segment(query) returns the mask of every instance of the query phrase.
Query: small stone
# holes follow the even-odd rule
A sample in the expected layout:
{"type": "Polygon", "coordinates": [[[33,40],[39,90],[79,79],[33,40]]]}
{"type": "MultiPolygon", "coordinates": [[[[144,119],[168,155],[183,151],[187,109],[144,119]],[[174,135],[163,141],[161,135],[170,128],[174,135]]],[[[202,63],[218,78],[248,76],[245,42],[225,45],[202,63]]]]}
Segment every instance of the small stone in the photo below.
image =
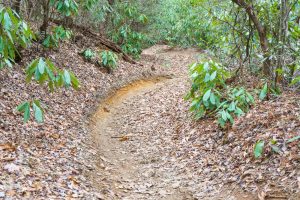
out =
{"type": "Polygon", "coordinates": [[[4,198],[5,197],[5,193],[4,192],[0,192],[0,198],[4,198]]]}
{"type": "Polygon", "coordinates": [[[98,199],[103,200],[105,199],[104,195],[100,193],[94,193],[94,194],[98,199]]]}
{"type": "Polygon", "coordinates": [[[176,182],[172,184],[172,188],[175,189],[176,189],[180,186],[180,182],[176,182]]]}

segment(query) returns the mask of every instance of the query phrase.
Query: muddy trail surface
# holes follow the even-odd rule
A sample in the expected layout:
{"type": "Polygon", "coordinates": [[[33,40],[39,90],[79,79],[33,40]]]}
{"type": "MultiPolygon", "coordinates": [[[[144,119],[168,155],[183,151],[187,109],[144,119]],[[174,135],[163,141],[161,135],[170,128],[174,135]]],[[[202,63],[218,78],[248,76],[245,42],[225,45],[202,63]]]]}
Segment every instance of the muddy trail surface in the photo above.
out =
{"type": "Polygon", "coordinates": [[[204,178],[195,172],[194,166],[184,159],[178,150],[188,144],[183,143],[178,139],[179,135],[178,131],[184,122],[192,120],[188,109],[188,105],[183,99],[189,86],[187,65],[197,59],[200,53],[194,50],[151,49],[143,53],[143,57],[157,59],[166,66],[173,70],[170,76],[155,77],[151,79],[137,81],[118,90],[114,94],[103,101],[94,115],[90,126],[96,150],[95,161],[97,169],[90,174],[94,186],[99,189],[99,198],[106,199],[161,199],[172,200],[195,199],[256,199],[233,188],[224,188],[220,181],[212,180],[208,177],[204,178]],[[150,56],[155,54],[155,58],[150,56]]]}

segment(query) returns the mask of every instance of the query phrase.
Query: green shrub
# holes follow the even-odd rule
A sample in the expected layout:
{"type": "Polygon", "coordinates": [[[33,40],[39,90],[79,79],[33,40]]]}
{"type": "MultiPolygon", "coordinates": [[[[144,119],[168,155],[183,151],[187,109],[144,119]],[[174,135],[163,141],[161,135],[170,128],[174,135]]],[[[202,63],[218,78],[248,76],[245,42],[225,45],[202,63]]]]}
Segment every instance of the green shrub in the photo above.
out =
{"type": "Polygon", "coordinates": [[[186,99],[192,99],[191,111],[196,112],[196,118],[199,119],[203,117],[206,114],[217,109],[220,104],[222,92],[226,87],[225,80],[229,77],[229,73],[224,70],[219,64],[212,61],[207,62],[193,64],[190,69],[191,76],[192,80],[192,87],[190,91],[186,97],[186,99]]]}
{"type": "Polygon", "coordinates": [[[231,88],[229,87],[225,94],[225,95],[227,95],[222,98],[222,102],[217,109],[218,110],[217,114],[218,118],[218,123],[222,126],[220,127],[224,127],[227,122],[230,122],[232,125],[234,122],[234,116],[240,117],[240,116],[249,111],[251,104],[252,106],[255,102],[253,96],[242,87],[238,88],[231,88]]]}
{"type": "Polygon", "coordinates": [[[139,31],[137,27],[141,26],[141,27],[148,23],[148,18],[145,14],[141,13],[136,4],[127,2],[119,2],[115,4],[114,9],[112,13],[112,23],[110,28],[108,32],[114,42],[118,43],[121,47],[124,52],[134,56],[134,57],[138,57],[142,50],[143,44],[147,42],[146,36],[140,31],[139,31]]]}
{"type": "MultiPolygon", "coordinates": [[[[0,20],[1,24],[0,29],[0,69],[6,66],[12,67],[17,55],[19,56],[18,49],[28,47],[31,43],[35,36],[28,26],[15,11],[8,7],[0,7],[0,20]]],[[[61,87],[68,87],[72,86],[73,88],[78,89],[79,83],[73,73],[66,70],[60,70],[54,66],[54,64],[49,60],[44,60],[42,57],[33,61],[28,67],[26,71],[26,81],[29,82],[34,78],[39,84],[44,84],[46,81],[51,92],[56,88],[61,87]]],[[[16,109],[24,114],[24,122],[27,122],[30,118],[30,111],[33,110],[35,118],[37,122],[43,122],[43,110],[39,101],[40,100],[34,100],[30,101],[26,101],[20,104],[16,109]]],[[[43,41],[50,47],[53,43],[57,47],[60,40],[70,39],[71,32],[59,26],[54,29],[52,37],[48,37],[48,42],[43,41]],[[50,39],[53,40],[51,44],[50,39]]]]}
{"type": "Polygon", "coordinates": [[[28,101],[24,102],[17,107],[17,110],[22,113],[23,113],[24,122],[26,123],[27,122],[30,120],[30,113],[32,109],[35,119],[38,123],[42,123],[44,119],[43,112],[44,114],[44,112],[43,108],[42,108],[39,100],[34,100],[32,101],[28,101]]]}
{"type": "Polygon", "coordinates": [[[87,49],[85,50],[81,53],[84,58],[89,61],[90,61],[94,58],[95,54],[95,51],[94,53],[91,49],[87,49]]]}
{"type": "MultiPolygon", "coordinates": [[[[72,87],[75,89],[79,89],[79,82],[73,73],[66,70],[61,70],[56,67],[49,59],[38,58],[30,63],[26,70],[26,82],[28,83],[34,80],[38,83],[42,85],[43,84],[47,84],[50,92],[53,92],[56,88],[65,87],[67,88],[72,87]]],[[[30,113],[32,109],[36,121],[39,123],[42,123],[44,118],[44,111],[39,100],[33,100],[31,101],[26,101],[20,104],[17,108],[18,111],[23,113],[25,123],[29,121],[30,117],[30,113]]]]}
{"type": "Polygon", "coordinates": [[[18,54],[18,47],[26,48],[30,44],[32,39],[35,38],[34,34],[25,22],[10,8],[2,7],[0,10],[0,20],[1,24],[0,29],[0,69],[6,66],[12,67],[17,54],[18,54]]]}
{"type": "Polygon", "coordinates": [[[55,88],[65,87],[68,88],[71,86],[75,89],[79,89],[79,82],[73,73],[66,70],[61,70],[56,67],[55,66],[49,59],[44,60],[42,57],[31,62],[26,71],[26,82],[28,83],[32,81],[33,79],[40,84],[48,83],[48,86],[51,92],[53,92],[55,88]]]}
{"type": "Polygon", "coordinates": [[[69,30],[64,28],[63,26],[57,26],[55,27],[54,27],[51,34],[47,35],[44,41],[43,40],[43,45],[48,48],[55,48],[59,47],[60,40],[61,41],[68,40],[70,39],[72,35],[72,31],[69,30]]]}
{"type": "Polygon", "coordinates": [[[75,0],[50,0],[50,5],[54,7],[62,14],[66,16],[70,16],[78,13],[78,5],[75,0]]]}
{"type": "Polygon", "coordinates": [[[108,70],[113,70],[117,68],[117,60],[118,58],[116,54],[110,51],[106,51],[108,50],[101,52],[100,57],[101,55],[101,63],[104,67],[110,69],[108,70]]]}
{"type": "Polygon", "coordinates": [[[230,75],[221,65],[211,60],[208,62],[196,63],[191,66],[190,70],[192,82],[192,87],[186,97],[187,101],[189,98],[192,102],[190,110],[195,113],[196,120],[202,118],[205,116],[209,116],[213,115],[218,118],[218,122],[223,128],[227,122],[234,123],[234,116],[240,116],[249,110],[250,106],[254,103],[254,99],[251,94],[247,92],[244,88],[232,88],[226,84],[226,80],[230,75]]]}

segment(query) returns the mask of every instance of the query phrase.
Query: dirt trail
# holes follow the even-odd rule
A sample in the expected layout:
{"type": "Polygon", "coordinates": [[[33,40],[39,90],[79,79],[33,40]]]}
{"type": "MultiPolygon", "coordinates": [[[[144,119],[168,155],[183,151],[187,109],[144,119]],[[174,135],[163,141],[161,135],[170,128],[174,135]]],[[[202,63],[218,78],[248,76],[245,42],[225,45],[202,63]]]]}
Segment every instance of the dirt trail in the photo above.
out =
{"type": "MultiPolygon", "coordinates": [[[[111,178],[115,184],[113,187],[119,197],[128,197],[126,199],[142,199],[149,195],[156,200],[158,196],[146,190],[146,188],[150,188],[154,186],[145,180],[144,185],[140,185],[141,188],[137,188],[138,190],[134,191],[134,196],[130,195],[126,195],[127,191],[134,189],[134,185],[135,181],[140,182],[139,177],[143,172],[139,169],[144,168],[141,166],[150,162],[156,162],[155,158],[145,156],[144,158],[138,160],[133,157],[130,151],[126,151],[122,143],[123,142],[134,142],[136,137],[140,136],[131,133],[116,132],[115,121],[115,116],[120,114],[119,111],[124,105],[124,103],[132,101],[138,95],[142,95],[148,91],[152,91],[157,89],[165,84],[171,84],[179,80],[166,77],[159,77],[151,80],[141,80],[133,83],[120,89],[112,96],[104,101],[100,106],[94,117],[96,124],[94,128],[95,138],[99,143],[98,149],[102,152],[101,160],[108,163],[112,168],[111,178]],[[125,181],[126,185],[122,185],[125,181]]],[[[168,188],[168,193],[174,195],[170,195],[163,199],[182,199],[175,195],[176,191],[171,188],[168,188]]],[[[145,172],[148,176],[152,176],[154,172],[150,170],[145,172]]],[[[163,195],[167,191],[162,191],[159,196],[163,195]]]]}
{"type": "MultiPolygon", "coordinates": [[[[141,80],[122,88],[101,103],[97,112],[92,119],[91,127],[96,146],[97,152],[95,157],[97,165],[96,174],[91,175],[95,186],[101,191],[101,198],[106,199],[151,199],[155,200],[159,199],[170,200],[201,199],[247,199],[248,197],[239,194],[237,198],[232,194],[232,190],[229,190],[221,196],[218,190],[211,189],[210,180],[202,180],[195,174],[191,173],[189,164],[177,158],[176,151],[177,145],[181,145],[176,140],[177,135],[176,131],[182,122],[190,117],[187,111],[185,118],[177,115],[178,111],[178,104],[185,104],[182,98],[186,92],[189,84],[188,80],[186,64],[193,61],[199,53],[195,51],[185,50],[180,51],[176,50],[166,51],[163,49],[161,54],[165,61],[166,65],[183,65],[177,72],[174,68],[174,75],[169,77],[160,77],[147,80],[141,80]]],[[[146,54],[151,56],[151,52],[146,52],[146,54]]]]}

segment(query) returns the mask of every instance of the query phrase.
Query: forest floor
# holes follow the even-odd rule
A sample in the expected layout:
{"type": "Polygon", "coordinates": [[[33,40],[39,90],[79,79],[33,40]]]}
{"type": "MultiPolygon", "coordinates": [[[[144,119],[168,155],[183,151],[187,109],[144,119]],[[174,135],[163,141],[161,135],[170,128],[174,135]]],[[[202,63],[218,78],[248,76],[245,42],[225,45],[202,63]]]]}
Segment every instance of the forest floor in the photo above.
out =
{"type": "Polygon", "coordinates": [[[85,61],[78,54],[86,48],[96,50],[100,47],[92,40],[83,37],[82,41],[63,44],[57,51],[41,52],[41,56],[50,57],[59,66],[64,66],[75,72],[81,82],[80,91],[61,90],[50,95],[48,89],[35,84],[25,84],[24,66],[37,54],[35,47],[23,53],[25,59],[12,70],[0,70],[0,199],[158,199],[299,199],[300,178],[299,169],[299,149],[296,142],[287,145],[284,141],[300,134],[299,106],[300,98],[292,93],[287,93],[281,97],[265,102],[259,103],[245,116],[239,119],[233,128],[226,130],[220,130],[213,119],[194,120],[188,109],[190,104],[182,99],[190,87],[187,66],[198,59],[201,52],[194,49],[177,49],[162,45],[157,45],[144,51],[141,60],[142,65],[132,65],[120,60],[118,69],[111,74],[107,74],[105,70],[85,61]],[[33,122],[23,124],[21,115],[14,110],[17,104],[32,98],[38,98],[47,106],[45,124],[33,122]],[[267,151],[262,159],[254,160],[252,151],[254,143],[259,139],[268,140],[275,137],[280,145],[280,156],[267,151]]]}

